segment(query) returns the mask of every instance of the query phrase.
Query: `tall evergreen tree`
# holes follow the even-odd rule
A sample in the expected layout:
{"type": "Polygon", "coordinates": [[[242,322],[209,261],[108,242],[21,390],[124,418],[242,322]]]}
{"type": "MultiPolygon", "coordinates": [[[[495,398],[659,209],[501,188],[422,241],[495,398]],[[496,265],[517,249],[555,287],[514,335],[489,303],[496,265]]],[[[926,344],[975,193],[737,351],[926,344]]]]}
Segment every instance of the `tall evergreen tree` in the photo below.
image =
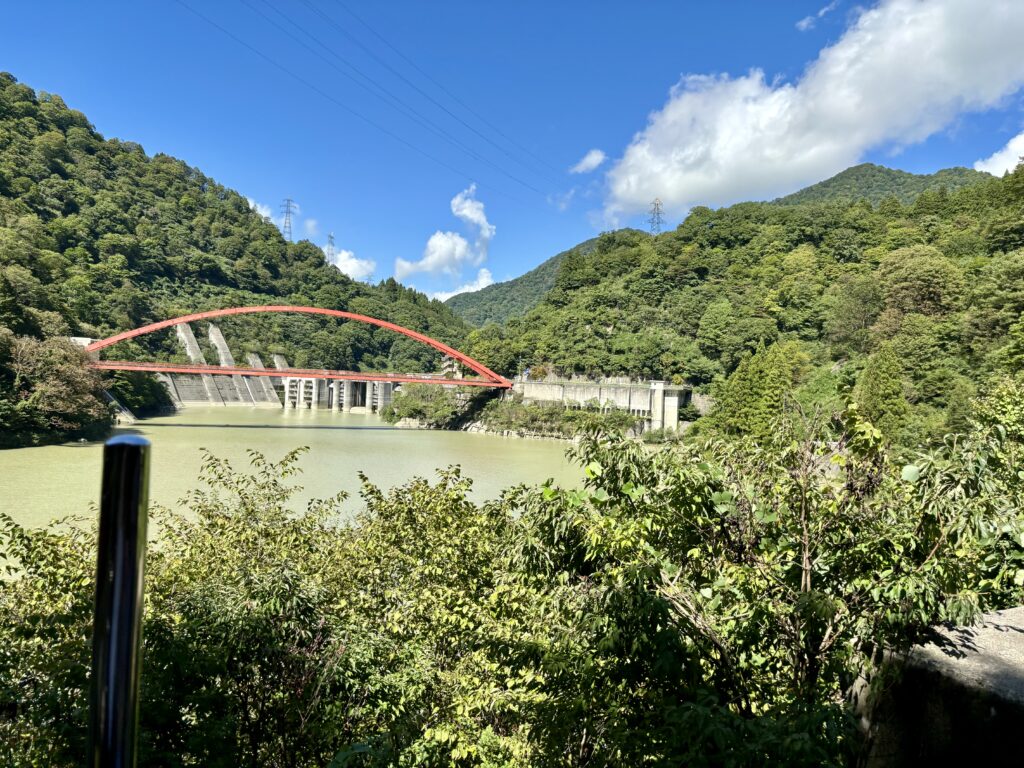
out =
{"type": "Polygon", "coordinates": [[[879,429],[888,440],[894,440],[906,423],[909,409],[904,393],[903,369],[891,343],[885,343],[871,356],[858,381],[855,393],[855,398],[863,415],[879,429]]]}
{"type": "Polygon", "coordinates": [[[762,344],[753,355],[742,360],[720,391],[718,404],[711,420],[711,425],[727,433],[748,435],[761,440],[769,438],[774,430],[775,422],[782,412],[786,393],[791,390],[802,356],[798,342],[774,344],[766,349],[762,344]]]}

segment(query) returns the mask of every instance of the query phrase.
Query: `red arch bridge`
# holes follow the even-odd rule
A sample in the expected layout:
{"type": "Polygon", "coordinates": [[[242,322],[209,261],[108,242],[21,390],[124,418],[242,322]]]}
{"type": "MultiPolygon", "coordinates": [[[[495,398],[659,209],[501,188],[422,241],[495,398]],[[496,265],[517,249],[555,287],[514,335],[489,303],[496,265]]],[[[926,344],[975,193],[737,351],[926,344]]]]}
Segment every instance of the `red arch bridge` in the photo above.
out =
{"type": "Polygon", "coordinates": [[[154,372],[164,374],[183,374],[282,378],[287,380],[329,380],[363,382],[419,383],[441,385],[453,385],[509,389],[512,383],[469,356],[431,337],[390,322],[350,312],[314,307],[275,305],[230,308],[190,314],[155,323],[89,343],[84,349],[93,358],[89,364],[93,369],[154,372]],[[398,333],[438,350],[477,375],[455,379],[447,375],[416,373],[362,372],[336,370],[285,368],[267,369],[226,364],[216,365],[194,362],[188,364],[98,359],[101,351],[119,342],[196,321],[253,313],[294,313],[326,316],[365,323],[398,333]]]}

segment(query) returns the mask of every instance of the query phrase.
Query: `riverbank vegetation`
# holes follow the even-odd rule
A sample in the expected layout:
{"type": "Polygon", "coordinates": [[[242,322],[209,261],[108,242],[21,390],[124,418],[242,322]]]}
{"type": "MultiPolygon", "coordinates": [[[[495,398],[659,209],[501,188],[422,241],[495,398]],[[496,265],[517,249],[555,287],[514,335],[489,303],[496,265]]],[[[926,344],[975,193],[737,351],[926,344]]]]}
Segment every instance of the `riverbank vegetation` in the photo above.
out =
{"type": "Polygon", "coordinates": [[[639,432],[642,428],[642,420],[624,411],[602,407],[596,403],[574,408],[554,403],[524,403],[521,396],[497,397],[472,387],[444,388],[431,385],[403,385],[381,415],[388,423],[396,423],[404,419],[411,419],[427,427],[442,429],[473,428],[492,433],[570,439],[588,429],[628,432],[639,432]]]}
{"type": "MultiPolygon", "coordinates": [[[[180,513],[163,512],[148,567],[141,719],[141,765],[381,766],[842,765],[866,747],[853,706],[858,679],[875,680],[883,655],[904,650],[937,621],[969,622],[979,611],[1020,602],[1024,576],[1019,381],[1010,381],[978,408],[987,418],[924,454],[901,456],[890,452],[883,435],[850,406],[835,420],[805,414],[792,403],[768,440],[716,439],[656,451],[592,431],[572,451],[587,484],[576,491],[551,486],[510,488],[499,501],[478,505],[466,500],[470,482],[454,468],[386,493],[364,481],[362,514],[339,527],[337,498],[315,503],[302,515],[287,511],[297,451],[275,464],[256,454],[245,472],[209,455],[201,475],[206,487],[190,495],[180,513]]],[[[87,528],[60,526],[32,533],[0,515],[0,547],[14,578],[0,582],[0,756],[5,764],[71,766],[83,763],[95,538],[87,528]]]]}
{"type": "MultiPolygon", "coordinates": [[[[329,263],[322,250],[311,242],[287,243],[276,226],[257,212],[246,198],[177,159],[161,154],[150,156],[138,144],[103,138],[81,112],[69,108],[59,96],[36,91],[0,72],[0,334],[53,349],[67,335],[98,338],[195,311],[245,305],[292,304],[344,309],[396,322],[457,346],[464,340],[468,327],[442,304],[390,279],[374,286],[352,280],[329,263]]],[[[284,353],[295,366],[356,370],[434,371],[441,359],[435,350],[393,333],[363,325],[310,316],[249,316],[223,320],[222,328],[233,349],[284,353]]],[[[0,349],[0,434],[7,445],[35,444],[101,432],[110,420],[99,388],[75,355],[61,353],[61,370],[45,365],[19,373],[0,349]],[[58,390],[71,366],[78,385],[62,405],[36,393],[58,390]]],[[[125,359],[185,360],[172,331],[117,345],[116,355],[125,359]]],[[[160,405],[144,376],[117,379],[118,394],[144,411],[160,405]]],[[[217,359],[207,347],[208,361],[217,359]]]]}
{"type": "Polygon", "coordinates": [[[20,336],[0,323],[0,449],[74,439],[94,440],[103,437],[114,421],[103,397],[103,383],[98,374],[84,366],[81,350],[70,342],[57,337],[39,338],[29,335],[20,336]]]}

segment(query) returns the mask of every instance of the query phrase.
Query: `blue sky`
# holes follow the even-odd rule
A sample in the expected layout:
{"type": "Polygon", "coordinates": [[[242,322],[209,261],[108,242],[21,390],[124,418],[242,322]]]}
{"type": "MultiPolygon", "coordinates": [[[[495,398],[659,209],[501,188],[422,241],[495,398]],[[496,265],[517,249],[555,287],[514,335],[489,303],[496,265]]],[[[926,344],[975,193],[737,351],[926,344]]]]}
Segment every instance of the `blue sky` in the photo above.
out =
{"type": "Polygon", "coordinates": [[[1024,150],[1024,56],[1024,5],[1014,0],[889,0],[867,5],[850,2],[538,2],[360,2],[356,0],[102,0],[98,3],[12,3],[4,9],[6,36],[0,67],[34,88],[54,92],[88,115],[101,133],[182,158],[276,215],[283,198],[292,197],[301,207],[293,231],[322,245],[333,231],[341,269],[373,281],[392,275],[433,294],[517,276],[562,250],[613,226],[645,226],[645,208],[655,195],[665,200],[668,225],[676,224],[690,206],[776,197],[865,160],[921,173],[960,164],[999,171],[1024,150]]]}

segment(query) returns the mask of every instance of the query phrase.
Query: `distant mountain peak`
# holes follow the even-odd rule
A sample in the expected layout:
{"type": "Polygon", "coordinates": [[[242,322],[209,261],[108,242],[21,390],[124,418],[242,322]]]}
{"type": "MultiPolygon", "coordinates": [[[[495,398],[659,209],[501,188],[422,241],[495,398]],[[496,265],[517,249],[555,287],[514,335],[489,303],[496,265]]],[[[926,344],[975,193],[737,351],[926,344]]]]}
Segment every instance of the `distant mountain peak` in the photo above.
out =
{"type": "Polygon", "coordinates": [[[866,199],[876,204],[891,195],[904,204],[911,204],[922,192],[944,187],[951,192],[993,178],[990,174],[963,167],[943,169],[931,174],[916,174],[871,163],[862,163],[846,169],[832,177],[773,201],[779,204],[789,205],[834,200],[853,200],[866,199]]]}
{"type": "Polygon", "coordinates": [[[480,290],[458,294],[446,300],[446,304],[457,314],[470,324],[481,327],[490,323],[504,324],[511,318],[524,316],[537,305],[554,284],[561,263],[567,254],[574,252],[586,253],[594,247],[597,239],[591,239],[548,259],[535,268],[516,278],[488,286],[480,290]]]}

